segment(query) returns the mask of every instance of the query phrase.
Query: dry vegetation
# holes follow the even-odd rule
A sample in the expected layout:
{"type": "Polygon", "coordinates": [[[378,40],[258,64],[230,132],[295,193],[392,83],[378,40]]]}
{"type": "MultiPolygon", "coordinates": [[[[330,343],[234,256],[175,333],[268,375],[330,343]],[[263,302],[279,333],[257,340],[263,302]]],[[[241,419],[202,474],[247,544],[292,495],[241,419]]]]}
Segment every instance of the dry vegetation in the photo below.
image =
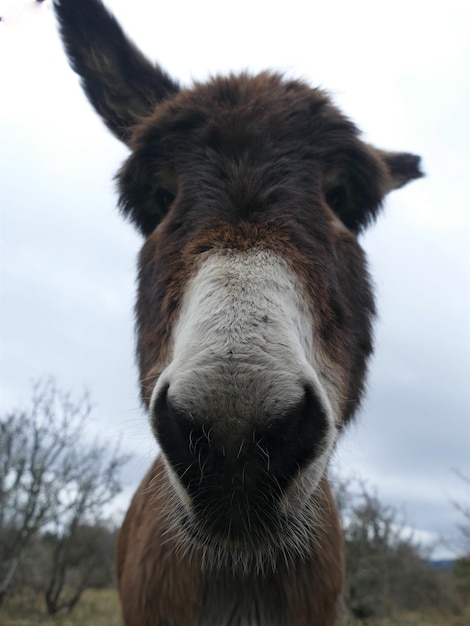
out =
{"type": "Polygon", "coordinates": [[[88,589],[84,593],[82,598],[72,613],[48,617],[43,595],[26,590],[8,599],[0,611],[0,626],[122,626],[117,593],[115,589],[108,589],[100,590],[88,589]]]}

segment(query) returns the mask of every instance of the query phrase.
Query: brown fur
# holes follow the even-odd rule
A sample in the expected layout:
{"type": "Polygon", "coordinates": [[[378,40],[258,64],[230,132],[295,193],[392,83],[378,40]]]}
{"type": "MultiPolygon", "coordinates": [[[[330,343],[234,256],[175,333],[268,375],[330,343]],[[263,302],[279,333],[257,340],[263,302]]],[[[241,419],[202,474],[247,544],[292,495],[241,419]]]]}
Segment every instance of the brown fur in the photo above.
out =
{"type": "MultiPolygon", "coordinates": [[[[140,254],[136,313],[137,351],[143,404],[148,408],[155,383],[172,358],[172,335],[187,284],[209,254],[231,255],[252,250],[265,250],[287,261],[313,320],[312,334],[324,380],[331,381],[338,399],[335,417],[338,431],[354,417],[362,396],[368,359],[372,350],[373,298],[364,255],[356,236],[376,218],[385,194],[421,175],[418,156],[380,151],[362,141],[357,127],[334,106],[325,92],[273,73],[219,77],[185,90],[140,54],[99,0],[54,0],[62,35],[73,68],[80,74],[87,96],[113,133],[130,147],[131,153],[118,175],[121,211],[134,222],[146,239],[140,254]]],[[[273,543],[274,565],[269,571],[206,568],[199,539],[190,542],[185,525],[186,510],[171,481],[176,479],[169,471],[172,426],[161,422],[172,418],[165,412],[150,416],[163,433],[167,427],[165,458],[159,457],[134,495],[118,540],[118,578],[125,626],[308,626],[334,626],[343,578],[343,551],[338,515],[326,476],[303,504],[316,512],[307,536],[304,558],[293,555],[283,560],[283,550],[273,543]]],[[[292,451],[318,437],[318,424],[308,412],[280,425],[278,441],[271,431],[272,459],[277,454],[277,471],[263,481],[255,496],[268,507],[276,506],[296,480],[296,472],[287,469],[292,451]]],[[[218,515],[220,502],[207,501],[218,515]]]]}

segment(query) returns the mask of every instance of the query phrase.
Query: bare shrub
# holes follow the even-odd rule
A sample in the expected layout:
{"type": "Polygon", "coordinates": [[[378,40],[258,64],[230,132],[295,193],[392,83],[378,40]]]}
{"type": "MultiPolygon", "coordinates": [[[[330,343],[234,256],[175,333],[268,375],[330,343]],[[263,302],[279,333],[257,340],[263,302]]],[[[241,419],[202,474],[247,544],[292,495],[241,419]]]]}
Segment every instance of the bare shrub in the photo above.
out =
{"type": "Polygon", "coordinates": [[[0,603],[8,591],[35,578],[32,554],[41,552],[41,573],[39,577],[44,589],[48,611],[53,614],[62,609],[72,610],[85,587],[89,586],[96,559],[89,561],[75,585],[70,580],[70,559],[73,551],[79,561],[77,547],[86,528],[95,527],[99,529],[105,507],[121,490],[119,470],[128,459],[115,448],[110,450],[106,444],[88,441],[85,436],[86,426],[92,414],[91,405],[87,394],[75,400],[70,394],[59,390],[51,378],[34,385],[30,402],[26,408],[20,408],[2,413],[0,419],[0,603]],[[55,537],[54,547],[45,551],[38,535],[47,530],[55,537]],[[65,598],[64,593],[67,588],[69,595],[65,598]]]}

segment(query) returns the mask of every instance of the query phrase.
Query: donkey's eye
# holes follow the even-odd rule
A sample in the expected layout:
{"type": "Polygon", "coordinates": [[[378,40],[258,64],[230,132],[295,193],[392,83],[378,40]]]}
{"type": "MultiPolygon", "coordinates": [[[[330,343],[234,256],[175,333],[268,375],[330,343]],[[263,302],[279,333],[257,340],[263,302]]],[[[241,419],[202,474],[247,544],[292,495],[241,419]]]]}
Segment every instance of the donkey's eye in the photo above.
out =
{"type": "Polygon", "coordinates": [[[347,202],[347,195],[344,187],[337,186],[329,189],[325,192],[325,198],[327,203],[332,209],[337,211],[342,209],[346,206],[347,202]]]}
{"type": "Polygon", "coordinates": [[[164,188],[158,188],[158,189],[155,195],[155,200],[158,206],[159,211],[163,212],[167,211],[173,202],[175,198],[175,194],[164,188]]]}

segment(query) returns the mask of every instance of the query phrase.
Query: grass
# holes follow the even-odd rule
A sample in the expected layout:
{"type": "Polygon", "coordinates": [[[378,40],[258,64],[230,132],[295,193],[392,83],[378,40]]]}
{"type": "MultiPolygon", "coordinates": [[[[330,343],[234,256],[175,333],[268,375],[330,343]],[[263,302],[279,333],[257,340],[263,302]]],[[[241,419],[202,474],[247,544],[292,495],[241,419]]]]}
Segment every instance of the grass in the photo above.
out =
{"type": "Polygon", "coordinates": [[[0,626],[121,626],[120,608],[116,589],[94,590],[90,589],[85,591],[80,601],[71,614],[61,614],[53,617],[47,616],[45,603],[41,595],[27,590],[6,600],[0,612],[0,626]]]}

